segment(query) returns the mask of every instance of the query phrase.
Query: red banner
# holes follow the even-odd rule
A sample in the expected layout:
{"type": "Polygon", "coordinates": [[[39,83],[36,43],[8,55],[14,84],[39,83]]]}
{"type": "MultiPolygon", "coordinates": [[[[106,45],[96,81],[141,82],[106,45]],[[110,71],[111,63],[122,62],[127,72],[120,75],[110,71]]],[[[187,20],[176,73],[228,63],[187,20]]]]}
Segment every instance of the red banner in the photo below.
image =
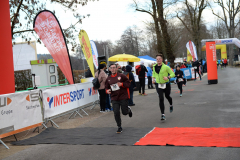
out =
{"type": "Polygon", "coordinates": [[[36,32],[56,62],[67,79],[70,84],[74,83],[72,70],[70,58],[64,35],[63,34],[61,27],[57,19],[53,13],[49,11],[45,10],[40,12],[39,12],[35,18],[33,27],[36,32]]]}

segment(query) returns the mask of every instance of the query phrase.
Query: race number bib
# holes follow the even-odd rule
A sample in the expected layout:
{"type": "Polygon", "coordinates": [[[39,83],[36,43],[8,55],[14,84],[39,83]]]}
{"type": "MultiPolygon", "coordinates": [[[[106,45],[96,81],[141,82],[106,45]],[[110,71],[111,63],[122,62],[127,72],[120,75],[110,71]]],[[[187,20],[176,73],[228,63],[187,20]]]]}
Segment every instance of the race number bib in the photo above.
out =
{"type": "Polygon", "coordinates": [[[164,84],[158,84],[158,88],[163,89],[167,88],[166,87],[166,83],[164,84]]]}
{"type": "Polygon", "coordinates": [[[179,78],[178,81],[181,82],[184,80],[181,78],[179,78]]]}
{"type": "Polygon", "coordinates": [[[112,91],[116,91],[120,89],[117,83],[116,84],[112,84],[111,87],[112,91]]]}
{"type": "Polygon", "coordinates": [[[197,69],[197,67],[192,67],[195,69],[197,69]]]}

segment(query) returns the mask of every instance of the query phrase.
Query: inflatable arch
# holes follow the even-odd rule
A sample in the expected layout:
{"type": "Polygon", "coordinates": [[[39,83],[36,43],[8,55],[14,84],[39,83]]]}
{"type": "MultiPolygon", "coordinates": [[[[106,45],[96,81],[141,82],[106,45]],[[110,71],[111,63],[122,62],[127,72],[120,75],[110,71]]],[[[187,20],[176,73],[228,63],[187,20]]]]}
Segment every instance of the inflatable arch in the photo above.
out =
{"type": "MultiPolygon", "coordinates": [[[[216,49],[220,49],[221,51],[221,59],[225,59],[226,58],[227,60],[227,51],[226,44],[222,44],[224,45],[216,45],[216,49]]],[[[206,46],[207,45],[203,46],[201,50],[204,51],[206,51],[206,46]]]]}

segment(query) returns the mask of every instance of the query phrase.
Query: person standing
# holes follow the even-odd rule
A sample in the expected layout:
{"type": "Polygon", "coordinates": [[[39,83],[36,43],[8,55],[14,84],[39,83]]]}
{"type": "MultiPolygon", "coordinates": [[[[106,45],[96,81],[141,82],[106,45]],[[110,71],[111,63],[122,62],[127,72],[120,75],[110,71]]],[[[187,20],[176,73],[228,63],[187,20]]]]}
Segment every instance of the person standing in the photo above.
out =
{"type": "Polygon", "coordinates": [[[99,94],[100,104],[100,112],[105,112],[106,103],[106,99],[105,84],[107,77],[106,73],[104,71],[105,66],[106,68],[105,64],[100,64],[98,70],[95,74],[95,78],[98,78],[98,80],[100,84],[100,86],[98,90],[99,94]]]}
{"type": "Polygon", "coordinates": [[[148,73],[147,71],[148,85],[148,89],[153,89],[152,80],[152,68],[151,70],[150,66],[147,67],[148,73]]]}
{"type": "Polygon", "coordinates": [[[135,104],[133,102],[133,95],[134,89],[136,86],[135,80],[134,76],[132,72],[132,67],[131,65],[127,65],[126,67],[126,71],[124,73],[127,77],[131,83],[130,88],[129,86],[130,98],[128,101],[128,106],[135,106],[135,104]]]}
{"type": "Polygon", "coordinates": [[[123,129],[122,128],[120,112],[120,108],[121,108],[122,114],[125,115],[129,115],[129,117],[132,117],[132,113],[131,109],[128,105],[128,100],[130,97],[129,92],[129,88],[131,85],[131,83],[127,77],[123,74],[117,72],[118,68],[117,69],[117,65],[113,64],[112,63],[111,68],[112,75],[107,78],[105,85],[105,89],[107,94],[110,94],[113,107],[113,110],[116,123],[117,123],[118,129],[116,133],[121,134],[123,129]]]}
{"type": "Polygon", "coordinates": [[[139,94],[144,96],[148,95],[145,93],[145,73],[148,72],[148,71],[144,65],[144,62],[143,61],[139,62],[141,63],[140,67],[141,69],[138,76],[139,80],[139,94]],[[142,89],[142,94],[141,92],[142,89]]]}
{"type": "MultiPolygon", "coordinates": [[[[107,93],[106,96],[106,102],[105,111],[109,112],[112,111],[111,102],[110,101],[110,97],[107,93]]],[[[108,70],[107,72],[107,68],[106,66],[104,70],[107,75],[107,78],[110,74],[111,76],[111,71],[109,66],[108,70]]]]}
{"type": "Polygon", "coordinates": [[[184,76],[183,71],[180,70],[180,66],[177,66],[176,69],[175,73],[175,77],[178,78],[176,80],[178,87],[180,91],[180,97],[182,97],[182,90],[183,92],[182,87],[184,83],[184,79],[183,78],[184,76]]]}
{"type": "Polygon", "coordinates": [[[195,80],[193,81],[196,81],[196,73],[198,73],[201,81],[201,75],[199,71],[199,67],[200,65],[199,61],[195,60],[197,59],[195,57],[192,65],[195,71],[195,80]]]}
{"type": "Polygon", "coordinates": [[[170,105],[170,113],[173,112],[173,104],[172,99],[170,96],[171,91],[171,87],[169,79],[175,77],[175,75],[171,68],[164,64],[163,61],[163,55],[161,54],[157,54],[156,57],[157,65],[156,63],[153,67],[153,82],[156,86],[156,88],[159,98],[159,104],[161,112],[161,120],[166,120],[165,115],[165,110],[163,93],[165,93],[165,97],[166,97],[170,105]]]}

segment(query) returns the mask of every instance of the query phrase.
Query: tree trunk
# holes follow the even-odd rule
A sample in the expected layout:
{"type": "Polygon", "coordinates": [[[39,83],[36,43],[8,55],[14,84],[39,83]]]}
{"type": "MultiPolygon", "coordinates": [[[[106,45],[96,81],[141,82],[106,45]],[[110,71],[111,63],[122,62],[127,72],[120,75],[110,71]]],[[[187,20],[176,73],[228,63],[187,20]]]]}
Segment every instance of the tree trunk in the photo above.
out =
{"type": "Polygon", "coordinates": [[[174,64],[175,56],[174,56],[171,44],[171,40],[169,35],[168,33],[167,26],[167,22],[164,17],[164,11],[163,4],[163,0],[156,0],[157,9],[159,17],[159,21],[161,26],[162,33],[164,41],[165,48],[168,62],[172,63],[171,64],[172,69],[174,66],[174,64]]]}
{"type": "Polygon", "coordinates": [[[157,37],[157,50],[158,54],[160,52],[162,52],[162,44],[161,37],[162,37],[160,29],[159,24],[157,17],[156,5],[155,0],[151,0],[152,4],[153,12],[153,16],[155,27],[155,29],[157,37]]]}

